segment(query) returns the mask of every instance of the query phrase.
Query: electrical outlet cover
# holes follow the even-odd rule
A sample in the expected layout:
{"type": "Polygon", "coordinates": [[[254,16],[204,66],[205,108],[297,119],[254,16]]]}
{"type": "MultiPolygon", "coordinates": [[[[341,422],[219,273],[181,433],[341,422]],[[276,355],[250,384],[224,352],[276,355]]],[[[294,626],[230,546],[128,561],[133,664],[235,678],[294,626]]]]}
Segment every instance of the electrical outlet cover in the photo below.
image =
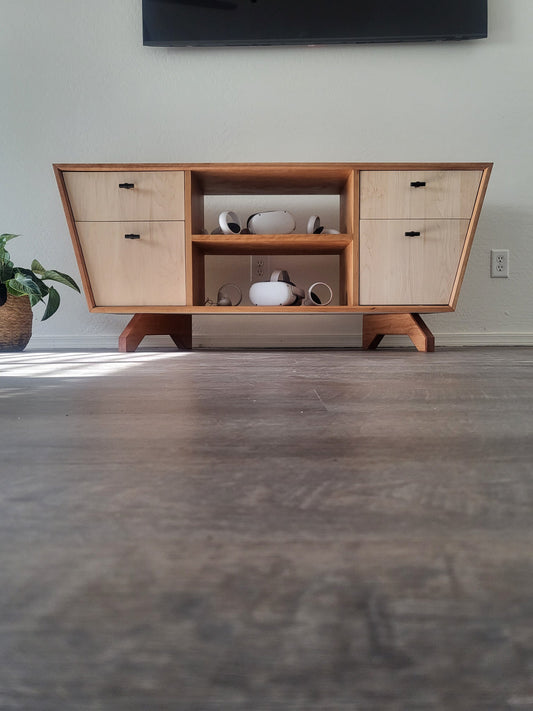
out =
{"type": "Polygon", "coordinates": [[[491,249],[491,278],[509,278],[509,249],[491,249]]]}

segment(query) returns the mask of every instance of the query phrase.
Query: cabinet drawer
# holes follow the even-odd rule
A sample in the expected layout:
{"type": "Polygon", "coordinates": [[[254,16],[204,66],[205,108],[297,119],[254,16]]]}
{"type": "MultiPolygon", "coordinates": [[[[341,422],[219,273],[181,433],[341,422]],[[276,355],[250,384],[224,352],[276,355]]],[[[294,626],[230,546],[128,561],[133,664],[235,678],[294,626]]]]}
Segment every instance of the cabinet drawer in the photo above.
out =
{"type": "Polygon", "coordinates": [[[449,303],[469,224],[468,220],[362,220],[360,226],[360,305],[444,305],[449,303]]]}
{"type": "Polygon", "coordinates": [[[173,220],[184,220],[184,171],[135,171],[101,172],[94,171],[82,172],[64,172],[64,178],[75,221],[173,220]]]}
{"type": "Polygon", "coordinates": [[[360,175],[360,219],[444,218],[463,218],[468,220],[471,216],[481,179],[482,171],[473,170],[423,171],[362,171],[360,175]]]}
{"type": "Polygon", "coordinates": [[[186,301],[185,276],[185,231],[183,222],[88,222],[76,223],[83,256],[96,306],[145,306],[184,305],[186,301]]]}

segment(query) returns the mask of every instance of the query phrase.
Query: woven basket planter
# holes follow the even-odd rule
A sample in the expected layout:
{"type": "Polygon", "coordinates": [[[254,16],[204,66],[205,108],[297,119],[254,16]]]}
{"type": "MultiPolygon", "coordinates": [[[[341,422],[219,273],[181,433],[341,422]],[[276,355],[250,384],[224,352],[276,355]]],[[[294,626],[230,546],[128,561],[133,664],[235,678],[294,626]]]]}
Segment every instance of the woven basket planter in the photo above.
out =
{"type": "Polygon", "coordinates": [[[32,334],[32,324],[33,314],[28,296],[14,297],[8,294],[6,303],[0,307],[0,352],[13,351],[23,351],[30,339],[32,334]]]}

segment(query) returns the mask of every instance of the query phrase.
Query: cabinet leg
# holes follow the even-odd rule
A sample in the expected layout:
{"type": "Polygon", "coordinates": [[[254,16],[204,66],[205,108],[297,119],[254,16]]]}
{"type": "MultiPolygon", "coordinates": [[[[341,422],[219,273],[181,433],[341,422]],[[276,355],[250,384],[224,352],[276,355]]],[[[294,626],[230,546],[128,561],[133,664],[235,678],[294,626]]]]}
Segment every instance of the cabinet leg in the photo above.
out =
{"type": "Polygon", "coordinates": [[[364,314],[363,319],[363,349],[376,349],[385,335],[408,335],[418,351],[427,352],[433,352],[435,348],[433,335],[419,314],[364,314]]]}
{"type": "Polygon", "coordinates": [[[188,314],[143,314],[134,315],[119,337],[119,352],[134,352],[146,335],[169,335],[179,348],[192,349],[192,316],[188,314]]]}

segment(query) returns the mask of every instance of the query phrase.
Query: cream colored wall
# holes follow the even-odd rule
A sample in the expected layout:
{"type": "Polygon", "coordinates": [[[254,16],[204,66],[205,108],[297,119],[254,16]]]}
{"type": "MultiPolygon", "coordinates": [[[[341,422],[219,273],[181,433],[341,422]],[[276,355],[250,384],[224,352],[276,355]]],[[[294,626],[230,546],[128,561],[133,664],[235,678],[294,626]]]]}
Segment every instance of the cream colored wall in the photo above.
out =
{"type": "MultiPolygon", "coordinates": [[[[16,231],[25,236],[12,243],[12,253],[20,263],[34,258],[75,275],[77,271],[51,168],[53,162],[367,161],[494,161],[495,167],[456,313],[427,317],[442,342],[487,343],[533,343],[530,276],[533,272],[533,202],[531,198],[531,141],[533,41],[533,2],[529,0],[489,0],[489,40],[467,42],[310,48],[248,48],[192,49],[142,47],[140,0],[0,0],[0,83],[1,231],[16,231]],[[489,279],[489,251],[493,246],[511,251],[511,279],[489,279]]],[[[286,344],[359,345],[360,316],[310,316],[292,317],[201,317],[194,320],[196,344],[286,344]]],[[[33,346],[112,345],[127,319],[122,316],[88,314],[84,299],[63,291],[64,303],[57,315],[48,323],[35,322],[33,346]]]]}

